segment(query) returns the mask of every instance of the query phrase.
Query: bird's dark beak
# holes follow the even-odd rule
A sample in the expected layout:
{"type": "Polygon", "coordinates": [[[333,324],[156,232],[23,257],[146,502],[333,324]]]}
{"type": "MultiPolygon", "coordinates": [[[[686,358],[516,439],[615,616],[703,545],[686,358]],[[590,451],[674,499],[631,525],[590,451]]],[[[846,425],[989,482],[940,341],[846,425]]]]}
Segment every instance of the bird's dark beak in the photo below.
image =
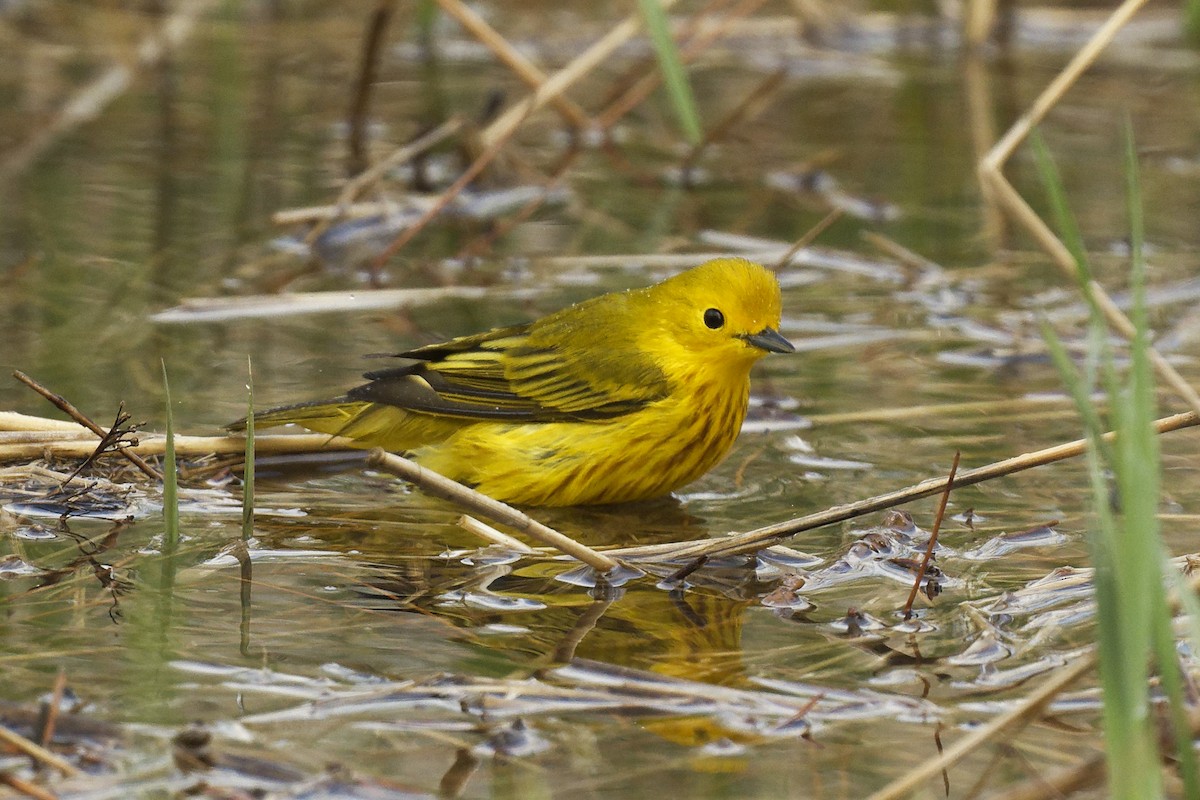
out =
{"type": "Polygon", "coordinates": [[[780,353],[790,353],[795,351],[794,346],[779,333],[770,327],[767,327],[757,333],[744,335],[740,337],[750,344],[763,350],[780,353]]]}

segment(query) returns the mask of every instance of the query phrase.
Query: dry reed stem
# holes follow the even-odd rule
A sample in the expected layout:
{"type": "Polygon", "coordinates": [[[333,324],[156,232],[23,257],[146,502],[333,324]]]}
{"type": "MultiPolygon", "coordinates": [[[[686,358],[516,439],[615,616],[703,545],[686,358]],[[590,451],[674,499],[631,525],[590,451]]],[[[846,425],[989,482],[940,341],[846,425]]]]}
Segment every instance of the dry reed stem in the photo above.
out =
{"type": "Polygon", "coordinates": [[[0,430],[0,445],[11,444],[33,444],[66,441],[85,441],[94,442],[94,434],[86,431],[71,432],[49,431],[8,431],[0,430]]]}
{"type": "Polygon", "coordinates": [[[869,243],[886,255],[890,256],[903,264],[919,269],[926,269],[944,271],[943,267],[935,262],[905,247],[889,237],[875,231],[864,230],[859,233],[860,238],[869,243]]]}
{"type": "Polygon", "coordinates": [[[531,537],[587,564],[604,575],[619,566],[618,562],[554,530],[510,506],[404,458],[377,448],[372,450],[368,458],[368,464],[396,475],[418,486],[428,493],[456,503],[491,519],[514,528],[531,537]]]}
{"type": "Polygon", "coordinates": [[[348,290],[301,292],[236,296],[187,298],[176,306],[154,314],[151,320],[164,324],[182,324],[204,321],[226,321],[234,319],[252,319],[345,311],[360,311],[418,307],[447,298],[482,299],[502,296],[519,299],[532,295],[533,289],[510,289],[476,286],[443,286],[373,290],[368,292],[348,290]]]}
{"type": "Polygon", "coordinates": [[[0,724],[0,740],[37,761],[54,768],[67,777],[75,777],[83,775],[83,772],[61,757],[30,740],[5,727],[0,724]]]}
{"type": "MultiPolygon", "coordinates": [[[[933,478],[903,489],[817,512],[743,533],[701,542],[674,543],[610,550],[611,555],[621,557],[697,558],[704,555],[711,558],[756,552],[769,543],[808,530],[844,521],[934,495],[945,490],[948,484],[955,489],[1081,455],[1087,450],[1087,440],[1081,439],[1024,454],[960,473],[951,484],[946,477],[933,478]]],[[[1200,416],[1193,412],[1185,412],[1155,420],[1155,432],[1161,434],[1200,424],[1200,416]]],[[[1113,431],[1102,436],[1108,442],[1115,438],[1113,431]]]]}
{"type": "MultiPolygon", "coordinates": [[[[21,371],[15,370],[12,376],[30,388],[67,414],[79,424],[91,431],[103,441],[110,433],[98,425],[80,411],[72,404],[59,394],[53,392],[21,371]]],[[[150,478],[159,481],[163,481],[163,475],[126,447],[118,447],[115,451],[127,459],[150,478]]],[[[95,452],[96,446],[91,449],[95,452]]]]}
{"type": "Polygon", "coordinates": [[[891,800],[907,796],[925,782],[949,768],[987,742],[1014,727],[1026,724],[1041,714],[1042,710],[1062,691],[1096,666],[1096,656],[1094,650],[1081,656],[1075,663],[1061,669],[1013,708],[974,730],[936,757],[928,760],[870,796],[867,800],[891,800]]]}
{"type": "MultiPolygon", "coordinates": [[[[398,251],[409,243],[448,203],[472,182],[499,154],[522,123],[538,109],[562,95],[567,89],[597,66],[618,47],[636,34],[641,24],[639,15],[631,15],[617,25],[608,33],[563,68],[539,83],[534,92],[510,108],[480,133],[480,141],[485,149],[459,178],[439,196],[439,200],[411,226],[404,231],[378,256],[371,262],[373,271],[377,271],[398,251]]],[[[677,0],[659,0],[666,10],[677,0]]],[[[752,8],[765,0],[750,0],[745,4],[752,8]]],[[[715,39],[721,28],[716,31],[707,41],[715,39]]]]}
{"type": "MultiPolygon", "coordinates": [[[[459,0],[437,0],[438,5],[494,53],[499,60],[507,66],[536,93],[547,80],[547,76],[474,11],[459,0]]],[[[592,124],[588,114],[579,106],[563,94],[551,96],[548,100],[567,122],[578,128],[587,128],[592,124]]]]}
{"type": "MultiPolygon", "coordinates": [[[[0,412],[0,431],[11,431],[37,434],[36,441],[28,443],[0,443],[0,461],[36,458],[46,455],[60,457],[86,457],[95,450],[92,440],[78,440],[78,427],[75,423],[9,412],[0,412]],[[47,440],[51,435],[61,435],[58,440],[47,440]]],[[[334,450],[362,450],[361,446],[349,439],[321,434],[256,435],[256,451],[261,455],[316,453],[334,450]]],[[[198,456],[217,454],[245,454],[245,438],[240,436],[195,436],[175,435],[177,455],[198,456]]],[[[165,437],[159,434],[141,434],[138,445],[126,448],[142,455],[161,455],[165,448],[165,437]]]]}
{"type": "MultiPolygon", "coordinates": [[[[1016,148],[1093,63],[1138,10],[1145,4],[1147,0],[1125,0],[1113,13],[1038,97],[1027,111],[1009,129],[978,165],[978,175],[987,192],[1031,234],[1069,278],[1075,279],[1077,267],[1071,253],[1003,175],[1002,168],[1016,148]]],[[[1147,346],[1148,354],[1157,372],[1195,412],[1200,413],[1200,396],[1174,368],[1153,347],[1147,346]]],[[[1134,326],[1100,285],[1091,280],[1085,289],[1101,309],[1111,326],[1127,338],[1132,338],[1134,326]]]]}

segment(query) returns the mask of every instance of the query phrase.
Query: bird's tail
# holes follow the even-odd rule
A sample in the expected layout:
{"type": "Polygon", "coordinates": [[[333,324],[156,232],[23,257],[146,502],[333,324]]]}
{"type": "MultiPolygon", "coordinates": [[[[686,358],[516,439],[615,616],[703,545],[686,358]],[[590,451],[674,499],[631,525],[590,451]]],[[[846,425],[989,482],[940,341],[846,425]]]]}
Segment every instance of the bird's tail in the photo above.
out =
{"type": "MultiPolygon", "coordinates": [[[[357,423],[372,404],[365,402],[341,399],[332,401],[319,401],[288,405],[256,412],[252,415],[257,429],[288,424],[296,424],[313,431],[334,436],[348,436],[359,439],[352,432],[357,423]]],[[[232,431],[245,431],[247,420],[243,418],[229,425],[228,429],[232,431]]]]}
{"type": "MultiPolygon", "coordinates": [[[[461,423],[455,420],[410,413],[406,410],[380,403],[352,400],[344,397],[333,400],[303,403],[264,410],[254,414],[255,428],[291,424],[296,424],[315,432],[352,439],[357,445],[365,447],[381,447],[397,452],[411,451],[415,448],[443,441],[461,427],[461,423]]],[[[228,426],[231,431],[245,430],[247,420],[243,419],[228,426]]]]}

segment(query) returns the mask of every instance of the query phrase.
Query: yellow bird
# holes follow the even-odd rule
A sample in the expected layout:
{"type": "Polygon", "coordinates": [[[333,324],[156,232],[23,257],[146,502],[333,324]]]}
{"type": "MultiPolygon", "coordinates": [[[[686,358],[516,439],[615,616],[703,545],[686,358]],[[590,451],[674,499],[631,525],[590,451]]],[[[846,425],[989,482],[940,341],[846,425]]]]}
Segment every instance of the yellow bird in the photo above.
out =
{"type": "Polygon", "coordinates": [[[349,437],[364,445],[409,452],[420,464],[499,499],[518,504],[554,506],[629,502],[661,496],[694,480],[716,465],[732,447],[748,408],[750,366],[769,352],[793,352],[793,346],[777,332],[781,313],[780,289],[774,275],[762,266],[737,257],[712,260],[651,287],[598,296],[524,325],[501,328],[399,353],[403,365],[364,374],[369,382],[334,400],[278,408],[254,414],[257,426],[295,423],[317,432],[349,437]]]}

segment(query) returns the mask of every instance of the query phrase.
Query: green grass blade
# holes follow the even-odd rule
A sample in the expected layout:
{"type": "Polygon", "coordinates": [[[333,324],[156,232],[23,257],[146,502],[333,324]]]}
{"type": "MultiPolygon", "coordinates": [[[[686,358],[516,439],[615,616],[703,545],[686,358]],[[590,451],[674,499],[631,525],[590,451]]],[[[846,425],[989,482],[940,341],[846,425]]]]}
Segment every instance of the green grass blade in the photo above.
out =
{"type": "Polygon", "coordinates": [[[1168,710],[1175,737],[1175,754],[1187,797],[1200,797],[1200,770],[1195,753],[1171,614],[1161,576],[1177,572],[1169,563],[1159,533],[1158,511],[1160,448],[1152,427],[1156,412],[1154,373],[1149,354],[1151,344],[1145,299],[1144,210],[1136,145],[1131,120],[1127,118],[1125,129],[1125,160],[1130,223],[1132,308],[1131,317],[1135,330],[1131,362],[1131,399],[1135,417],[1130,422],[1131,433],[1129,451],[1133,460],[1126,469],[1130,492],[1146,492],[1138,502],[1137,517],[1139,538],[1145,538],[1146,578],[1150,595],[1150,619],[1154,620],[1153,643],[1161,682],[1168,701],[1168,710]]]}
{"type": "Polygon", "coordinates": [[[703,135],[691,87],[686,75],[677,45],[670,33],[668,17],[659,0],[639,0],[639,6],[656,53],[670,100],[689,144],[696,146],[702,141],[703,135]]]}
{"type": "MultiPolygon", "coordinates": [[[[1065,190],[1058,170],[1041,135],[1035,130],[1030,137],[1038,174],[1047,193],[1051,210],[1060,235],[1076,263],[1077,277],[1083,287],[1093,278],[1086,257],[1086,252],[1079,227],[1066,199],[1065,190]]],[[[1090,297],[1085,288],[1085,297],[1090,297]]]]}
{"type": "Polygon", "coordinates": [[[1169,702],[1181,775],[1189,796],[1200,796],[1200,787],[1184,703],[1184,685],[1177,658],[1174,629],[1163,585],[1165,556],[1158,521],[1160,453],[1154,428],[1155,393],[1145,306],[1142,199],[1132,134],[1127,137],[1127,194],[1129,202],[1134,336],[1130,344],[1130,367],[1124,380],[1118,375],[1100,310],[1087,290],[1091,279],[1079,231],[1067,205],[1061,182],[1043,143],[1035,142],[1039,169],[1065,242],[1077,262],[1077,276],[1090,305],[1088,355],[1082,376],[1048,327],[1043,325],[1048,347],[1081,414],[1089,444],[1087,459],[1096,521],[1088,540],[1095,569],[1097,635],[1108,768],[1108,796],[1120,798],[1158,797],[1163,793],[1161,763],[1149,689],[1152,663],[1156,667],[1169,702]],[[1101,447],[1101,420],[1088,398],[1098,377],[1106,385],[1111,428],[1118,434],[1110,448],[1101,447]],[[1120,500],[1119,513],[1110,506],[1104,466],[1111,468],[1120,500]]]}
{"type": "MultiPolygon", "coordinates": [[[[1089,368],[1081,375],[1074,365],[1066,348],[1046,319],[1042,318],[1039,322],[1043,339],[1047,345],[1051,359],[1072,398],[1078,412],[1084,420],[1085,430],[1089,432],[1103,432],[1105,427],[1091,398],[1095,383],[1094,370],[1089,368]]],[[[1094,444],[1103,461],[1110,464],[1112,460],[1112,449],[1104,439],[1097,437],[1094,444]]],[[[1090,342],[1090,352],[1094,353],[1098,345],[1094,342],[1090,342]]],[[[1094,360],[1090,355],[1088,361],[1094,360]]]]}
{"type": "Polygon", "coordinates": [[[255,443],[253,382],[252,361],[248,358],[247,408],[246,427],[245,461],[243,479],[242,536],[244,541],[249,541],[253,535],[254,516],[255,464],[255,443]]]}
{"type": "Polygon", "coordinates": [[[178,477],[176,460],[172,404],[167,373],[164,360],[162,364],[162,371],[166,410],[166,437],[163,466],[163,511],[165,524],[164,535],[164,548],[175,548],[179,539],[178,477]]]}

